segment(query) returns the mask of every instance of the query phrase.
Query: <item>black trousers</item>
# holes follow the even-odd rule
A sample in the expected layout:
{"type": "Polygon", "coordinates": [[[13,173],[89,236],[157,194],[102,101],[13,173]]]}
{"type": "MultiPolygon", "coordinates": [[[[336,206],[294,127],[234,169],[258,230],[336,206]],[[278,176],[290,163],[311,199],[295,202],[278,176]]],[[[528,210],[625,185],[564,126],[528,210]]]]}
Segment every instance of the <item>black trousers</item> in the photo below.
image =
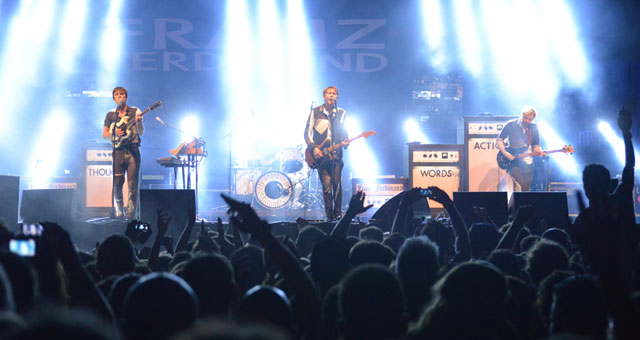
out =
{"type": "Polygon", "coordinates": [[[343,166],[344,164],[342,160],[336,160],[332,161],[328,161],[321,165],[318,169],[319,178],[322,185],[325,210],[326,215],[328,219],[332,219],[342,214],[342,187],[341,178],[343,166]]]}
{"type": "Polygon", "coordinates": [[[527,192],[530,191],[530,185],[533,178],[533,164],[526,164],[521,161],[509,171],[509,175],[511,176],[515,183],[514,187],[514,191],[523,191],[527,192]]]}
{"type": "Polygon", "coordinates": [[[116,214],[119,215],[123,214],[123,188],[126,171],[127,176],[128,192],[126,216],[130,218],[136,218],[140,215],[137,210],[138,206],[139,180],[140,163],[141,161],[139,147],[135,145],[131,145],[115,150],[114,159],[114,195],[116,207],[116,214]]]}

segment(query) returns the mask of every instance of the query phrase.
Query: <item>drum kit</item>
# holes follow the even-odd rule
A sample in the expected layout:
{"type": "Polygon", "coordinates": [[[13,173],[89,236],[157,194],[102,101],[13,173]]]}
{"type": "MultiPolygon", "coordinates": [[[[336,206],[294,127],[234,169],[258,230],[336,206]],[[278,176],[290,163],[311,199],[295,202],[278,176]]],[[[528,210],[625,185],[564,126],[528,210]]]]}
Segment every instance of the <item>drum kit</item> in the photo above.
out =
{"type": "Polygon", "coordinates": [[[308,167],[304,160],[302,146],[285,148],[271,156],[263,154],[256,154],[246,159],[235,161],[234,173],[235,185],[235,195],[247,196],[264,208],[273,210],[286,209],[322,209],[322,193],[320,184],[317,176],[312,176],[314,171],[308,167]]]}

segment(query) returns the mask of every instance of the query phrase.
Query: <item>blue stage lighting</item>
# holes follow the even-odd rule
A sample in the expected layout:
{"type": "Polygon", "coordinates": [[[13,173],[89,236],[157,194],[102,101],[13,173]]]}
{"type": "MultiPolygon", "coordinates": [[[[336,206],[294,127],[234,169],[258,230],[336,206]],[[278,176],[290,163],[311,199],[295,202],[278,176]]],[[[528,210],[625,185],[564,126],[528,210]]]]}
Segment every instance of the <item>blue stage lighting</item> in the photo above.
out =
{"type": "MultiPolygon", "coordinates": [[[[379,166],[376,158],[367,143],[367,141],[361,141],[359,140],[352,143],[349,147],[347,154],[350,162],[354,177],[363,178],[373,178],[379,175],[379,166]]],[[[356,118],[352,116],[348,116],[345,122],[345,126],[350,137],[352,138],[364,132],[361,128],[356,118]]]]}
{"type": "Polygon", "coordinates": [[[427,44],[429,60],[431,65],[436,68],[444,67],[446,59],[444,51],[444,25],[442,5],[440,0],[422,0],[422,6],[421,10],[422,12],[423,28],[427,44]]]}
{"type": "Polygon", "coordinates": [[[405,127],[405,132],[407,136],[407,142],[419,142],[422,144],[427,144],[430,142],[420,129],[420,127],[414,118],[410,118],[405,121],[404,129],[405,127]]]}
{"type": "Polygon", "coordinates": [[[85,26],[87,11],[88,0],[69,0],[66,5],[64,17],[59,35],[58,51],[56,61],[58,66],[57,70],[63,77],[75,70],[75,63],[77,54],[80,48],[85,26]]]}
{"type": "MultiPolygon", "coordinates": [[[[625,165],[625,148],[624,141],[612,128],[609,123],[603,121],[599,121],[598,125],[598,129],[605,138],[606,140],[611,146],[615,154],[617,159],[621,165],[625,165]]],[[[635,152],[635,159],[636,161],[635,168],[638,168],[640,165],[640,154],[637,152],[635,152]]]]}

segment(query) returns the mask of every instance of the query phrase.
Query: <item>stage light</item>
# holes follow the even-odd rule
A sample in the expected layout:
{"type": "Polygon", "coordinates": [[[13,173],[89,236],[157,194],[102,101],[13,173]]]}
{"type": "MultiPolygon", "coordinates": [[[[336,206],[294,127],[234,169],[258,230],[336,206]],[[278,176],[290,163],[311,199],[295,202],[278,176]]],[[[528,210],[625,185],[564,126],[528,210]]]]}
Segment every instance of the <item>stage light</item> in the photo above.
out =
{"type": "MultiPolygon", "coordinates": [[[[603,121],[599,121],[598,125],[598,129],[605,138],[606,140],[611,146],[620,164],[623,165],[625,164],[625,148],[624,141],[612,128],[609,123],[603,121]]],[[[636,159],[635,168],[637,168],[640,166],[640,154],[637,152],[635,152],[635,161],[636,159]]]]}
{"type": "Polygon", "coordinates": [[[577,26],[570,9],[565,0],[554,0],[552,1],[540,1],[536,2],[543,14],[541,25],[537,25],[534,29],[542,31],[553,49],[556,63],[559,63],[558,70],[563,72],[566,79],[570,85],[577,86],[583,85],[588,78],[590,70],[586,54],[580,40],[580,34],[577,26]]]}
{"type": "Polygon", "coordinates": [[[42,1],[22,1],[19,9],[12,19],[6,34],[5,42],[2,51],[2,64],[0,70],[0,98],[3,104],[3,108],[0,117],[3,122],[0,126],[0,134],[7,136],[9,127],[14,126],[13,119],[17,116],[15,111],[23,106],[31,95],[26,85],[42,82],[39,73],[42,66],[41,60],[48,39],[52,31],[51,27],[55,13],[55,1],[42,0],[42,1]]]}
{"type": "MultiPolygon", "coordinates": [[[[369,142],[357,140],[353,142],[348,148],[345,153],[347,154],[350,162],[354,177],[363,178],[373,178],[379,175],[379,168],[377,160],[367,144],[369,142]]],[[[345,127],[350,138],[352,138],[364,132],[361,128],[356,118],[350,116],[345,119],[345,127]]]]}
{"type": "Polygon", "coordinates": [[[39,138],[31,157],[30,162],[27,167],[32,178],[32,188],[46,188],[49,182],[50,177],[54,176],[61,154],[62,146],[66,144],[66,139],[69,129],[72,125],[71,120],[68,113],[60,109],[54,109],[44,123],[39,134],[39,138]]]}
{"type": "Polygon", "coordinates": [[[444,38],[444,29],[442,5],[440,0],[422,0],[421,4],[421,8],[423,24],[423,28],[428,48],[430,65],[437,68],[444,66],[445,61],[444,46],[443,42],[444,38]]]}
{"type": "Polygon", "coordinates": [[[74,70],[77,53],[81,44],[81,39],[83,35],[86,18],[87,6],[88,0],[70,0],[67,3],[61,29],[59,36],[58,50],[56,62],[58,67],[57,70],[63,76],[65,76],[74,70]]]}
{"type": "Polygon", "coordinates": [[[427,138],[422,132],[418,124],[415,119],[410,118],[405,121],[404,129],[405,127],[405,132],[407,136],[407,143],[415,142],[419,142],[422,144],[427,144],[430,142],[427,138]]]}
{"type": "Polygon", "coordinates": [[[245,116],[243,113],[248,106],[252,105],[253,99],[251,86],[253,69],[253,58],[254,52],[252,48],[253,43],[252,34],[252,23],[248,15],[248,8],[246,0],[227,0],[225,27],[226,35],[224,45],[225,45],[224,66],[223,70],[224,78],[226,105],[228,112],[228,131],[242,123],[245,116]]]}
{"type": "Polygon", "coordinates": [[[200,125],[198,116],[194,114],[185,115],[180,124],[180,129],[184,131],[181,137],[182,141],[191,141],[195,137],[200,137],[200,125]]]}
{"type": "Polygon", "coordinates": [[[480,53],[480,46],[479,44],[480,38],[477,32],[475,18],[472,9],[472,4],[470,0],[456,0],[453,2],[455,18],[457,29],[458,45],[462,54],[462,61],[465,67],[472,76],[476,77],[482,73],[482,57],[480,53]]]}
{"type": "MultiPolygon", "coordinates": [[[[295,0],[287,0],[286,37],[286,57],[284,61],[288,80],[288,91],[290,95],[287,101],[288,113],[282,128],[291,131],[298,131],[307,122],[310,104],[316,93],[316,87],[314,82],[317,78],[314,65],[315,61],[308,23],[303,1],[295,0]]],[[[291,146],[301,143],[301,134],[281,133],[289,138],[283,142],[291,146]]]]}
{"type": "MultiPolygon", "coordinates": [[[[568,144],[554,130],[546,121],[540,120],[537,124],[539,127],[540,138],[545,141],[545,144],[553,149],[558,149],[568,144]]],[[[552,153],[550,156],[555,158],[553,160],[559,164],[558,168],[562,170],[565,173],[574,176],[579,175],[579,169],[574,156],[566,155],[558,155],[554,157],[552,153]]]]}
{"type": "Polygon", "coordinates": [[[124,48],[123,43],[123,37],[124,33],[121,24],[121,19],[120,17],[123,5],[123,0],[113,0],[109,2],[109,6],[102,25],[104,28],[102,33],[99,53],[102,73],[100,77],[102,83],[102,87],[113,87],[118,80],[117,75],[122,58],[122,52],[124,48]]]}

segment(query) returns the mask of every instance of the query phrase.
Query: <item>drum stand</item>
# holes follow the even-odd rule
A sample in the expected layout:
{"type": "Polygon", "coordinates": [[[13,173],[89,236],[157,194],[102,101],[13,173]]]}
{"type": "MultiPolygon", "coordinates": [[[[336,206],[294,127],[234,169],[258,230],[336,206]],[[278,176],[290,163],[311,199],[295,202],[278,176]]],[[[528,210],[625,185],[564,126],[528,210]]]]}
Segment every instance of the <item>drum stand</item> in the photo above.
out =
{"type": "Polygon", "coordinates": [[[315,169],[312,169],[307,176],[307,186],[305,194],[298,200],[303,203],[304,207],[304,219],[307,215],[307,212],[311,211],[315,209],[322,209],[323,202],[318,190],[317,175],[316,178],[316,183],[315,187],[312,192],[311,183],[311,176],[315,173],[315,169]]]}

